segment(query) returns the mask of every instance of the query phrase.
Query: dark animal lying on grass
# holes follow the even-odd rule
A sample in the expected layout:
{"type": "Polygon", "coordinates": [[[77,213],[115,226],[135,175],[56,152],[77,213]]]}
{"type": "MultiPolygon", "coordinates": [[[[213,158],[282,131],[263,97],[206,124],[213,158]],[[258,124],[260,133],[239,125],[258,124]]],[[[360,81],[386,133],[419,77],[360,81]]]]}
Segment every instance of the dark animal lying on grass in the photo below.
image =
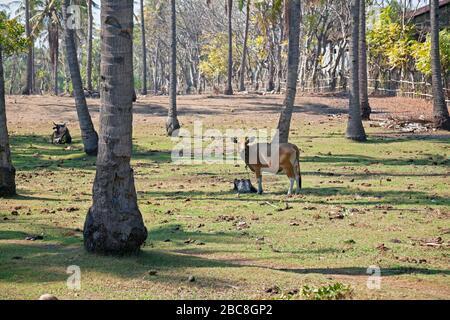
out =
{"type": "Polygon", "coordinates": [[[52,144],[71,144],[72,142],[72,138],[68,129],[66,123],[62,124],[58,124],[54,123],[53,132],[51,139],[52,144]]]}
{"type": "Polygon", "coordinates": [[[249,179],[235,179],[234,182],[234,191],[244,194],[245,193],[256,193],[257,191],[255,187],[254,187],[249,179]]]}

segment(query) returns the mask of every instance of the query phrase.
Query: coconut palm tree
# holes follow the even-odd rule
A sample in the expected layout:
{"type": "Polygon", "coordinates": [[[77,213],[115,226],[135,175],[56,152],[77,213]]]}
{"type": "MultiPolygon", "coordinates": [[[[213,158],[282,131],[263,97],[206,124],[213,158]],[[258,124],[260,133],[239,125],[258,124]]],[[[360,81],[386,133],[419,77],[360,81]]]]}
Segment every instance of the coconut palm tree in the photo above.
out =
{"type": "Polygon", "coordinates": [[[5,82],[3,64],[3,54],[16,52],[24,50],[28,44],[27,38],[23,37],[24,31],[22,26],[15,20],[7,21],[7,15],[2,11],[0,11],[0,197],[7,196],[11,196],[16,194],[15,175],[15,169],[12,164],[11,159],[11,153],[9,143],[9,139],[7,127],[5,93],[5,82]]]}
{"type": "Polygon", "coordinates": [[[360,4],[360,0],[351,0],[351,20],[352,28],[350,46],[350,82],[349,107],[349,115],[346,134],[346,138],[356,141],[365,141],[367,140],[364,128],[362,123],[360,98],[359,65],[359,42],[360,4]]]}
{"type": "Polygon", "coordinates": [[[7,126],[5,102],[5,86],[3,66],[2,53],[2,46],[0,42],[0,197],[7,196],[11,196],[16,194],[15,175],[15,169],[12,164],[10,150],[8,133],[7,126]]]}
{"type": "Polygon", "coordinates": [[[41,31],[46,30],[47,34],[47,39],[49,47],[49,51],[53,80],[53,90],[55,95],[58,95],[58,76],[59,54],[59,34],[61,22],[61,16],[60,12],[61,6],[61,2],[57,0],[35,0],[34,3],[35,7],[34,14],[31,18],[32,26],[32,30],[31,34],[33,38],[37,38],[41,31]]]}
{"type": "Polygon", "coordinates": [[[168,135],[171,136],[176,133],[180,126],[177,115],[177,63],[176,58],[177,50],[176,27],[176,0],[171,0],[171,51],[170,74],[170,81],[169,104],[168,117],[166,123],[166,130],[168,135]]]}
{"type": "MultiPolygon", "coordinates": [[[[232,20],[232,16],[233,0],[225,0],[225,11],[227,15],[228,19],[228,52],[227,75],[227,84],[226,88],[224,92],[225,95],[233,95],[232,81],[233,71],[233,35],[232,20]]],[[[206,0],[206,4],[209,6],[213,0],[206,0]]]]}
{"type": "Polygon", "coordinates": [[[132,125],[133,89],[133,0],[103,0],[101,4],[101,91],[102,100],[100,114],[100,140],[96,176],[93,188],[93,203],[87,215],[84,227],[84,244],[87,251],[104,254],[125,254],[137,252],[147,238],[147,232],[137,202],[133,171],[130,165],[132,149],[132,125]]]}
{"type": "Polygon", "coordinates": [[[367,51],[366,28],[366,0],[360,0],[360,14],[359,39],[360,37],[359,46],[359,55],[360,87],[360,92],[361,114],[362,120],[370,120],[371,108],[369,103],[368,92],[368,83],[367,60],[367,51]]]}
{"type": "Polygon", "coordinates": [[[77,56],[74,34],[74,30],[69,27],[68,21],[71,19],[70,14],[67,9],[70,5],[70,0],[64,0],[62,12],[63,12],[64,30],[64,41],[67,63],[69,68],[74,94],[77,113],[85,152],[89,155],[96,155],[98,148],[98,136],[94,128],[85,97],[81,77],[79,64],[77,56]]]}
{"type": "Polygon", "coordinates": [[[232,16],[233,0],[227,0],[226,8],[228,17],[228,59],[227,82],[227,86],[224,93],[227,95],[233,95],[232,81],[233,71],[233,37],[232,20],[232,16]]]}
{"type": "Polygon", "coordinates": [[[34,93],[34,63],[33,59],[34,55],[33,50],[34,52],[34,44],[32,36],[32,32],[30,20],[31,16],[30,11],[30,0],[25,0],[24,7],[25,13],[25,25],[26,35],[29,40],[27,55],[26,83],[22,93],[28,95],[34,93]]]}
{"type": "Polygon", "coordinates": [[[299,60],[299,38],[300,30],[301,8],[300,0],[287,0],[285,3],[285,20],[287,23],[288,49],[288,64],[287,69],[288,71],[285,97],[283,109],[282,109],[278,125],[280,143],[284,143],[288,142],[293,109],[297,90],[297,84],[299,60]]]}
{"type": "Polygon", "coordinates": [[[89,91],[92,91],[93,87],[92,86],[92,66],[93,44],[93,1],[91,0],[87,0],[86,2],[87,8],[88,23],[87,42],[87,48],[86,71],[86,86],[89,91]]]}
{"type": "Polygon", "coordinates": [[[140,4],[141,26],[141,42],[142,48],[142,85],[141,94],[143,95],[147,95],[147,51],[145,33],[145,29],[144,8],[144,0],[140,0],[140,4]]]}
{"type": "Polygon", "coordinates": [[[245,2],[246,4],[246,16],[245,31],[244,36],[243,51],[241,65],[240,70],[239,91],[242,91],[241,92],[246,90],[245,85],[246,64],[247,56],[247,49],[248,41],[249,29],[250,11],[250,7],[251,1],[249,0],[240,0],[239,4],[241,11],[243,8],[245,2]]]}
{"type": "Polygon", "coordinates": [[[449,114],[444,95],[442,77],[442,69],[440,60],[439,27],[439,0],[430,0],[431,42],[431,53],[432,75],[433,101],[433,106],[434,124],[436,128],[447,130],[450,130],[450,121],[449,114]]]}

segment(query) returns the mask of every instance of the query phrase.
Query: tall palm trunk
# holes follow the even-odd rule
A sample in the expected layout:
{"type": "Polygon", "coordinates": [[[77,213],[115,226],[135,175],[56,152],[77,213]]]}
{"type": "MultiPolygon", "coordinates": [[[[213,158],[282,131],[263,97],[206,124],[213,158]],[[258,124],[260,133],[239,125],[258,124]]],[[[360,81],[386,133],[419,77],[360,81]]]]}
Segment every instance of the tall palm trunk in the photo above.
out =
{"type": "Polygon", "coordinates": [[[102,0],[101,9],[101,30],[102,34],[101,55],[101,98],[99,151],[97,161],[97,168],[93,191],[93,203],[87,215],[84,227],[84,244],[87,251],[96,253],[117,254],[124,254],[137,252],[148,236],[137,202],[137,197],[134,182],[134,175],[130,165],[132,149],[132,93],[134,88],[133,79],[133,0],[102,0]]]}
{"type": "Polygon", "coordinates": [[[26,83],[24,89],[22,93],[28,95],[34,93],[33,86],[33,82],[34,66],[33,59],[33,46],[34,48],[33,40],[31,35],[30,14],[30,0],[25,0],[25,23],[26,35],[28,39],[30,39],[29,46],[28,44],[27,60],[26,79],[26,83]]]}
{"type": "Polygon", "coordinates": [[[288,64],[287,69],[288,69],[286,89],[284,105],[280,117],[278,125],[280,143],[286,143],[289,139],[289,134],[293,110],[297,89],[297,84],[299,60],[299,39],[300,29],[301,9],[300,0],[287,0],[284,4],[288,6],[286,9],[286,21],[288,24],[288,64]]]}
{"type": "Polygon", "coordinates": [[[359,52],[360,84],[360,92],[361,114],[362,120],[370,120],[371,108],[369,103],[368,92],[368,83],[367,60],[367,51],[366,28],[366,0],[360,0],[360,18],[359,35],[360,39],[359,44],[359,52]]]}
{"type": "Polygon", "coordinates": [[[58,76],[59,42],[59,28],[57,22],[50,22],[48,28],[48,37],[49,43],[50,57],[52,69],[53,81],[54,81],[53,88],[54,95],[59,95],[58,88],[58,76]]]}
{"type": "Polygon", "coordinates": [[[74,30],[68,27],[68,22],[71,18],[68,14],[67,9],[70,4],[70,0],[64,0],[63,8],[64,32],[64,39],[66,56],[71,78],[75,100],[76,107],[81,133],[85,153],[89,155],[96,155],[98,148],[98,136],[94,128],[89,112],[82,84],[74,37],[74,30]]]}
{"type": "Polygon", "coordinates": [[[246,19],[245,30],[243,48],[243,52],[241,64],[240,74],[239,91],[242,91],[241,92],[246,90],[245,85],[245,78],[246,70],[248,38],[249,31],[250,9],[250,0],[247,0],[246,13],[246,19]]]}
{"type": "Polygon", "coordinates": [[[224,93],[227,95],[233,95],[232,81],[233,71],[233,47],[232,20],[232,14],[233,0],[227,0],[227,4],[228,26],[228,66],[227,85],[226,89],[224,93]]]}
{"type": "Polygon", "coordinates": [[[11,159],[9,141],[7,126],[6,112],[5,99],[5,88],[4,75],[2,53],[2,48],[0,44],[0,197],[7,196],[11,196],[16,194],[15,175],[15,169],[12,164],[11,159]]]}
{"type": "Polygon", "coordinates": [[[350,45],[350,83],[349,106],[349,115],[346,136],[349,139],[357,141],[366,141],[366,134],[362,123],[360,99],[359,64],[359,40],[360,2],[362,0],[351,0],[351,17],[352,29],[350,45]]]}
{"type": "Polygon", "coordinates": [[[141,32],[142,54],[142,87],[141,94],[143,95],[147,95],[147,51],[145,34],[145,30],[144,9],[144,0],[140,0],[141,26],[141,32]]]}
{"type": "Polygon", "coordinates": [[[439,30],[440,32],[439,23],[439,0],[430,0],[430,4],[431,8],[430,12],[431,28],[431,51],[432,73],[432,83],[434,103],[433,106],[434,124],[436,128],[447,130],[450,130],[450,121],[449,114],[444,95],[442,77],[442,69],[440,59],[439,30]]]}
{"type": "Polygon", "coordinates": [[[272,40],[271,43],[269,47],[269,55],[268,60],[269,58],[269,64],[268,68],[269,68],[268,80],[267,84],[266,91],[271,92],[275,90],[275,85],[274,81],[275,77],[275,63],[274,59],[275,59],[273,52],[274,54],[274,46],[272,40]]]}
{"type": "Polygon", "coordinates": [[[88,91],[92,91],[93,87],[92,86],[92,65],[93,43],[93,15],[92,11],[93,9],[92,0],[87,0],[88,27],[87,40],[87,50],[86,73],[86,84],[88,91]]]}
{"type": "Polygon", "coordinates": [[[154,95],[158,95],[159,89],[158,81],[159,81],[158,67],[159,61],[159,55],[160,51],[159,46],[159,41],[157,38],[156,42],[154,60],[154,95]]]}
{"type": "Polygon", "coordinates": [[[176,27],[176,0],[171,0],[171,51],[170,74],[170,81],[169,104],[168,117],[166,123],[166,130],[168,135],[171,136],[176,133],[177,130],[181,128],[177,116],[177,63],[176,58],[177,50],[176,27]]]}
{"type": "MultiPolygon", "coordinates": [[[[283,70],[282,71],[283,65],[282,60],[282,44],[284,37],[284,28],[280,27],[280,32],[278,41],[277,54],[277,79],[276,92],[279,93],[281,92],[281,86],[283,70]]],[[[283,20],[282,16],[281,18],[280,16],[280,25],[282,26],[283,20]]]]}

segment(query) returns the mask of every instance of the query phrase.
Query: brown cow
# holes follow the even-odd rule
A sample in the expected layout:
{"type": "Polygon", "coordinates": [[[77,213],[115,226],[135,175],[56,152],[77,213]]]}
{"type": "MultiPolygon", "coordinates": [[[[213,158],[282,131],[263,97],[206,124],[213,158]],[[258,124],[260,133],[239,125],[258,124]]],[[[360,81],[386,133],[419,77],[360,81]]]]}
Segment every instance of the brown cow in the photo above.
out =
{"type": "MultiPolygon", "coordinates": [[[[292,195],[295,182],[297,186],[296,191],[297,195],[302,187],[302,181],[300,169],[300,150],[296,145],[288,143],[271,144],[269,143],[257,143],[251,144],[250,139],[245,138],[244,142],[240,144],[239,152],[241,157],[245,162],[248,168],[255,173],[258,183],[258,194],[263,194],[262,181],[262,173],[265,172],[276,174],[283,172],[287,175],[290,180],[290,186],[288,191],[288,195],[292,195]]],[[[233,138],[235,143],[239,142],[237,138],[233,138]]]]}

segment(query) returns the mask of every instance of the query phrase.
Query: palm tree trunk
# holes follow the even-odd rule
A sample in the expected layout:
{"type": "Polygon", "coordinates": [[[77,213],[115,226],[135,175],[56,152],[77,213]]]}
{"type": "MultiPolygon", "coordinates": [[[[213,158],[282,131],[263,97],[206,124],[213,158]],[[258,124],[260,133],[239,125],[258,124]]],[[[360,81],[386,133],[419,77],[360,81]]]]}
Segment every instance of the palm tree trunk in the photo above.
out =
{"type": "Polygon", "coordinates": [[[233,71],[233,44],[232,23],[232,14],[233,0],[227,0],[227,4],[228,26],[228,67],[227,86],[225,91],[225,95],[233,95],[232,81],[233,71]]]}
{"type": "Polygon", "coordinates": [[[357,141],[365,141],[367,140],[364,128],[362,123],[360,101],[359,62],[359,32],[360,10],[360,0],[352,0],[351,4],[352,28],[350,47],[350,83],[349,106],[349,116],[346,134],[346,138],[357,141]]]}
{"type": "Polygon", "coordinates": [[[369,102],[368,93],[368,84],[367,61],[367,51],[366,28],[366,0],[360,0],[360,18],[359,35],[360,39],[359,44],[359,53],[360,83],[360,92],[361,114],[362,120],[370,120],[371,110],[369,102]]]}
{"type": "Polygon", "coordinates": [[[245,85],[246,64],[247,56],[248,37],[249,31],[250,10],[250,0],[247,0],[246,13],[246,21],[244,39],[243,48],[243,52],[241,64],[240,77],[239,91],[241,91],[241,92],[246,90],[245,85]]]}
{"type": "Polygon", "coordinates": [[[299,60],[299,37],[300,31],[301,9],[300,0],[289,0],[285,2],[288,7],[286,11],[286,20],[288,23],[288,37],[289,41],[288,48],[288,64],[287,69],[288,69],[286,89],[284,105],[280,117],[278,125],[279,135],[279,143],[287,143],[289,139],[289,134],[292,116],[295,100],[297,88],[297,84],[299,60]]]}
{"type": "Polygon", "coordinates": [[[67,9],[70,4],[70,0],[64,0],[63,11],[63,19],[65,22],[64,35],[64,39],[66,56],[74,92],[76,107],[81,133],[85,153],[89,155],[96,155],[98,148],[98,136],[94,128],[89,112],[85,97],[81,78],[74,37],[74,30],[67,27],[68,15],[67,9]]]}
{"type": "Polygon", "coordinates": [[[87,251],[95,253],[120,255],[138,252],[147,237],[147,232],[137,202],[133,171],[130,165],[132,149],[132,93],[134,89],[133,78],[133,0],[103,0],[101,7],[102,38],[101,65],[101,95],[102,99],[100,115],[100,140],[96,175],[93,188],[93,203],[87,215],[84,227],[84,244],[87,251]]]}
{"type": "Polygon", "coordinates": [[[93,14],[92,12],[93,8],[92,4],[92,0],[87,0],[88,19],[88,23],[87,46],[87,50],[86,73],[86,81],[87,89],[91,92],[93,88],[92,85],[92,65],[93,43],[93,14]]]}
{"type": "Polygon", "coordinates": [[[55,96],[58,96],[59,92],[58,83],[59,62],[59,35],[58,26],[57,28],[57,41],[55,51],[55,55],[54,72],[54,76],[53,74],[54,80],[54,92],[55,96]]]}
{"type": "MultiPolygon", "coordinates": [[[[269,48],[269,53],[268,57],[269,61],[269,67],[268,65],[269,71],[268,80],[267,84],[266,91],[270,92],[274,91],[275,87],[274,78],[275,80],[275,63],[274,58],[275,60],[274,53],[274,41],[273,36],[270,41],[269,48]]],[[[268,36],[270,36],[269,33],[271,33],[270,28],[268,28],[268,36]]]]}
{"type": "Polygon", "coordinates": [[[434,124],[436,128],[447,130],[450,130],[450,121],[449,114],[444,95],[442,77],[442,69],[440,60],[439,27],[439,0],[430,0],[430,4],[431,8],[430,12],[431,30],[431,55],[432,73],[433,103],[434,124]]]}
{"type": "Polygon", "coordinates": [[[158,84],[159,78],[158,70],[159,56],[160,49],[159,48],[159,40],[156,41],[155,55],[154,62],[155,60],[154,69],[154,95],[158,95],[159,88],[158,84]]]}
{"type": "Polygon", "coordinates": [[[12,164],[11,159],[9,141],[7,126],[6,112],[5,99],[5,88],[4,75],[2,53],[2,48],[0,44],[0,197],[16,195],[15,174],[15,169],[12,164]]]}
{"type": "Polygon", "coordinates": [[[25,22],[26,36],[30,41],[28,46],[27,59],[26,80],[26,84],[24,89],[22,93],[26,95],[29,95],[33,93],[33,72],[34,74],[33,67],[33,40],[31,36],[30,13],[30,0],[25,0],[25,22]]]}
{"type": "Polygon", "coordinates": [[[48,36],[50,56],[52,71],[53,81],[53,91],[55,96],[57,96],[59,92],[58,91],[58,66],[59,44],[59,29],[58,24],[54,22],[50,22],[48,28],[48,36]]]}
{"type": "Polygon", "coordinates": [[[142,87],[141,94],[143,95],[147,95],[147,50],[146,45],[145,30],[144,9],[144,0],[140,0],[141,18],[141,31],[142,53],[142,64],[143,62],[142,71],[142,87]]]}
{"type": "Polygon", "coordinates": [[[180,129],[180,125],[177,116],[177,63],[176,58],[177,50],[176,27],[176,0],[171,0],[171,51],[170,74],[170,81],[169,104],[168,117],[166,123],[166,130],[168,135],[171,136],[177,133],[178,129],[180,129]]]}
{"type": "Polygon", "coordinates": [[[284,29],[282,26],[283,22],[283,18],[281,16],[280,21],[280,32],[278,41],[277,54],[277,79],[276,92],[279,93],[281,92],[281,84],[283,71],[282,54],[282,44],[284,37],[284,29]]]}

